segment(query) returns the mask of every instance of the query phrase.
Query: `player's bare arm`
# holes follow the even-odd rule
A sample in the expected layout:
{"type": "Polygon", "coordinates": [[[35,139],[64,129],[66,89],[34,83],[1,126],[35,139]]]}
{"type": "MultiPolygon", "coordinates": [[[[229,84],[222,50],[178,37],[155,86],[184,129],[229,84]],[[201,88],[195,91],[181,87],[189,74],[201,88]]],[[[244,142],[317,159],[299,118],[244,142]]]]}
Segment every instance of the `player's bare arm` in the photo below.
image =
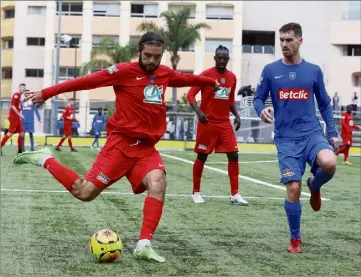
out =
{"type": "Polygon", "coordinates": [[[22,119],[26,118],[20,113],[19,113],[14,105],[12,105],[11,108],[15,113],[16,114],[22,119]]]}
{"type": "Polygon", "coordinates": [[[235,104],[232,104],[230,109],[231,113],[235,116],[234,122],[235,126],[235,130],[238,131],[241,125],[241,120],[239,115],[235,104]]]}
{"type": "Polygon", "coordinates": [[[196,102],[189,104],[196,113],[200,122],[203,124],[207,124],[208,123],[208,119],[205,114],[198,106],[196,102]]]}

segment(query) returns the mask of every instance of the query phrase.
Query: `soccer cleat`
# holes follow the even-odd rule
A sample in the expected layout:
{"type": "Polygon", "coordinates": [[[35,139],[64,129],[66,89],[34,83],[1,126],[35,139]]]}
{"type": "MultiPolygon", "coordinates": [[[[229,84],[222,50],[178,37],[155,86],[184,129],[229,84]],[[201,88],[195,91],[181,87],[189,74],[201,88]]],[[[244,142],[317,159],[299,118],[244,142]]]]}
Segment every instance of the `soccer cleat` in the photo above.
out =
{"type": "Polygon", "coordinates": [[[311,181],[312,177],[309,177],[307,180],[307,185],[311,194],[310,200],[310,204],[313,210],[315,211],[319,211],[321,207],[322,200],[321,199],[321,195],[320,191],[313,191],[311,187],[311,181]]]}
{"type": "Polygon", "coordinates": [[[248,205],[248,202],[238,193],[230,197],[230,203],[233,204],[244,205],[248,205]]]}
{"type": "Polygon", "coordinates": [[[348,161],[344,161],[343,163],[347,165],[352,165],[352,163],[348,161]]]}
{"type": "Polygon", "coordinates": [[[47,148],[44,148],[38,151],[26,152],[24,152],[22,153],[17,155],[14,159],[13,162],[15,164],[25,164],[27,163],[40,166],[42,165],[41,162],[44,157],[48,156],[52,156],[52,154],[51,150],[47,148]]]}
{"type": "Polygon", "coordinates": [[[158,255],[151,246],[150,244],[149,244],[138,250],[136,248],[134,251],[134,257],[137,259],[143,260],[154,261],[161,263],[163,263],[165,262],[165,258],[161,256],[158,255]]]}
{"type": "Polygon", "coordinates": [[[295,238],[297,239],[291,239],[289,249],[288,247],[288,252],[296,254],[301,253],[302,253],[301,246],[302,242],[300,238],[295,238]]]}
{"type": "Polygon", "coordinates": [[[63,151],[58,147],[56,147],[55,150],[58,151],[63,151]]]}
{"type": "Polygon", "coordinates": [[[192,198],[195,204],[200,204],[205,203],[205,201],[202,197],[199,192],[194,192],[196,193],[192,194],[192,198]]]}
{"type": "Polygon", "coordinates": [[[75,149],[71,149],[71,152],[79,152],[75,149]]]}

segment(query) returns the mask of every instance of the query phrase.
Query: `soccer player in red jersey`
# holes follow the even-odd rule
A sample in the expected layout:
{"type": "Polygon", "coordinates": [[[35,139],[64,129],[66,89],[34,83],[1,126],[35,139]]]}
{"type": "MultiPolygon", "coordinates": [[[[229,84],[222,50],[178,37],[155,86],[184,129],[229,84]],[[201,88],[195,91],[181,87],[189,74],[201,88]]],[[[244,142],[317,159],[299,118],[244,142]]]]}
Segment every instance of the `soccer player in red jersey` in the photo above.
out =
{"type": "Polygon", "coordinates": [[[158,33],[148,32],[141,37],[138,47],[138,62],[121,63],[111,66],[107,69],[62,83],[33,93],[31,98],[34,103],[41,105],[49,98],[58,94],[73,91],[94,89],[98,87],[113,86],[116,97],[116,111],[109,119],[107,125],[107,141],[83,180],[77,173],[61,164],[52,157],[49,149],[18,155],[14,160],[15,164],[29,163],[44,167],[68,190],[77,198],[84,201],[91,201],[105,189],[124,176],[128,179],[135,194],[142,193],[147,190],[147,196],[144,201],[143,214],[143,221],[139,238],[134,254],[135,258],[165,262],[165,258],[158,255],[151,246],[151,241],[162,215],[166,186],[165,165],[159,153],[155,148],[155,144],[159,141],[166,131],[166,106],[164,100],[164,94],[167,87],[202,86],[213,86],[218,89],[217,81],[208,77],[180,73],[160,64],[164,50],[164,41],[158,33]]]}
{"type": "Polygon", "coordinates": [[[225,47],[221,45],[216,49],[214,58],[215,62],[215,66],[201,73],[201,75],[216,79],[220,84],[220,89],[215,92],[212,87],[194,87],[189,90],[187,97],[190,104],[198,116],[199,120],[197,128],[197,136],[194,151],[198,154],[193,166],[193,191],[192,198],[195,203],[205,203],[204,199],[200,196],[200,186],[203,169],[208,156],[214,149],[216,153],[226,153],[228,158],[228,173],[230,181],[231,191],[231,203],[247,205],[249,203],[242,198],[238,191],[239,187],[239,175],[238,148],[236,139],[229,116],[231,110],[235,118],[236,130],[240,129],[240,120],[235,103],[236,76],[230,71],[226,69],[227,64],[229,60],[229,50],[225,47]],[[202,99],[199,109],[195,98],[200,90],[202,99]]]}
{"type": "MultiPolygon", "coordinates": [[[[22,94],[26,91],[26,85],[23,83],[19,85],[19,92],[15,92],[12,97],[11,101],[11,105],[8,118],[10,123],[10,125],[9,129],[7,133],[2,139],[0,148],[3,149],[2,148],[6,143],[13,135],[13,134],[17,133],[19,134],[18,139],[18,153],[22,153],[22,150],[24,138],[24,129],[23,125],[22,120],[24,117],[21,113],[21,98],[22,94]]],[[[2,154],[2,149],[1,151],[1,156],[2,154]]]]}
{"type": "Polygon", "coordinates": [[[70,99],[67,106],[66,106],[62,116],[64,120],[64,133],[55,150],[60,151],[61,151],[60,147],[67,137],[69,146],[72,152],[77,152],[77,150],[73,148],[72,142],[71,137],[72,139],[72,124],[74,117],[75,113],[74,106],[75,103],[73,99],[70,99]]]}
{"type": "Polygon", "coordinates": [[[359,130],[361,128],[357,125],[354,125],[352,112],[353,108],[351,104],[346,107],[346,113],[345,111],[342,115],[341,124],[341,135],[343,142],[343,146],[335,153],[338,157],[338,155],[343,153],[344,155],[344,163],[348,165],[352,165],[353,164],[348,161],[349,153],[349,149],[351,148],[352,144],[352,133],[353,129],[355,129],[359,130]]]}

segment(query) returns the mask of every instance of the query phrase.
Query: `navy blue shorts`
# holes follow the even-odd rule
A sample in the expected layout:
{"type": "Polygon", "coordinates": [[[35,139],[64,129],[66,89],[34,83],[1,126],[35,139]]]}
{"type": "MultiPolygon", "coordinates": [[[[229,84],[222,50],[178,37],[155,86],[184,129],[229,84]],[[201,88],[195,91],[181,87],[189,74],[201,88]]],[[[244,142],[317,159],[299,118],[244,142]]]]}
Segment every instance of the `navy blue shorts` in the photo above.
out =
{"type": "Polygon", "coordinates": [[[34,132],[34,122],[32,123],[23,123],[24,128],[24,132],[31,133],[29,132],[34,132]]]}
{"type": "Polygon", "coordinates": [[[326,149],[333,151],[332,147],[327,140],[323,133],[316,133],[301,139],[279,139],[274,141],[276,145],[278,153],[279,167],[281,175],[280,183],[286,184],[291,181],[295,181],[302,182],[302,177],[305,171],[307,162],[311,167],[311,173],[315,174],[314,173],[318,166],[316,162],[317,155],[321,150],[326,149]]]}

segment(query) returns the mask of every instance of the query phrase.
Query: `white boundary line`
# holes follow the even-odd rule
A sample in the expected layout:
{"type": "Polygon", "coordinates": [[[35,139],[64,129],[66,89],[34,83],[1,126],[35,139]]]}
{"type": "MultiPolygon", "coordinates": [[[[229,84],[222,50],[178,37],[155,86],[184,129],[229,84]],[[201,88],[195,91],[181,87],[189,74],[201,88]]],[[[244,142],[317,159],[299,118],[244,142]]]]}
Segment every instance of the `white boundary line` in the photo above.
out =
{"type": "MultiPolygon", "coordinates": [[[[249,177],[241,175],[239,175],[239,178],[255,183],[263,185],[269,187],[281,190],[286,191],[286,187],[284,186],[276,185],[259,180],[249,177]]],[[[192,161],[177,157],[161,153],[162,156],[172,159],[176,160],[193,165],[194,162],[192,161]]],[[[229,175],[227,171],[212,167],[205,165],[204,168],[220,173],[229,175]]],[[[309,198],[310,194],[305,192],[301,192],[301,195],[308,196],[309,198]]],[[[323,198],[322,196],[322,200],[329,200],[331,199],[323,198]]]]}
{"type": "MultiPolygon", "coordinates": [[[[66,190],[48,190],[38,189],[40,190],[34,189],[17,189],[5,188],[1,188],[1,191],[6,192],[16,192],[37,193],[70,193],[66,190]]],[[[137,196],[136,194],[132,193],[123,192],[115,191],[104,191],[100,194],[113,195],[120,195],[137,196]]],[[[243,198],[248,199],[258,199],[277,200],[283,200],[286,198],[282,197],[264,197],[251,196],[247,197],[243,197],[243,198]]],[[[190,198],[191,198],[191,194],[166,194],[167,197],[190,198]]],[[[205,195],[202,195],[202,197],[207,198],[229,199],[229,196],[205,195]]],[[[309,198],[300,198],[300,200],[309,200],[309,198]]],[[[147,194],[145,193],[141,194],[139,194],[144,196],[147,194]]]]}
{"type": "MultiPolygon", "coordinates": [[[[239,164],[249,164],[264,163],[273,163],[279,161],[277,160],[262,160],[258,161],[253,161],[243,162],[239,162],[239,164]]],[[[222,162],[208,162],[207,160],[206,164],[228,164],[228,161],[222,162]]]]}

